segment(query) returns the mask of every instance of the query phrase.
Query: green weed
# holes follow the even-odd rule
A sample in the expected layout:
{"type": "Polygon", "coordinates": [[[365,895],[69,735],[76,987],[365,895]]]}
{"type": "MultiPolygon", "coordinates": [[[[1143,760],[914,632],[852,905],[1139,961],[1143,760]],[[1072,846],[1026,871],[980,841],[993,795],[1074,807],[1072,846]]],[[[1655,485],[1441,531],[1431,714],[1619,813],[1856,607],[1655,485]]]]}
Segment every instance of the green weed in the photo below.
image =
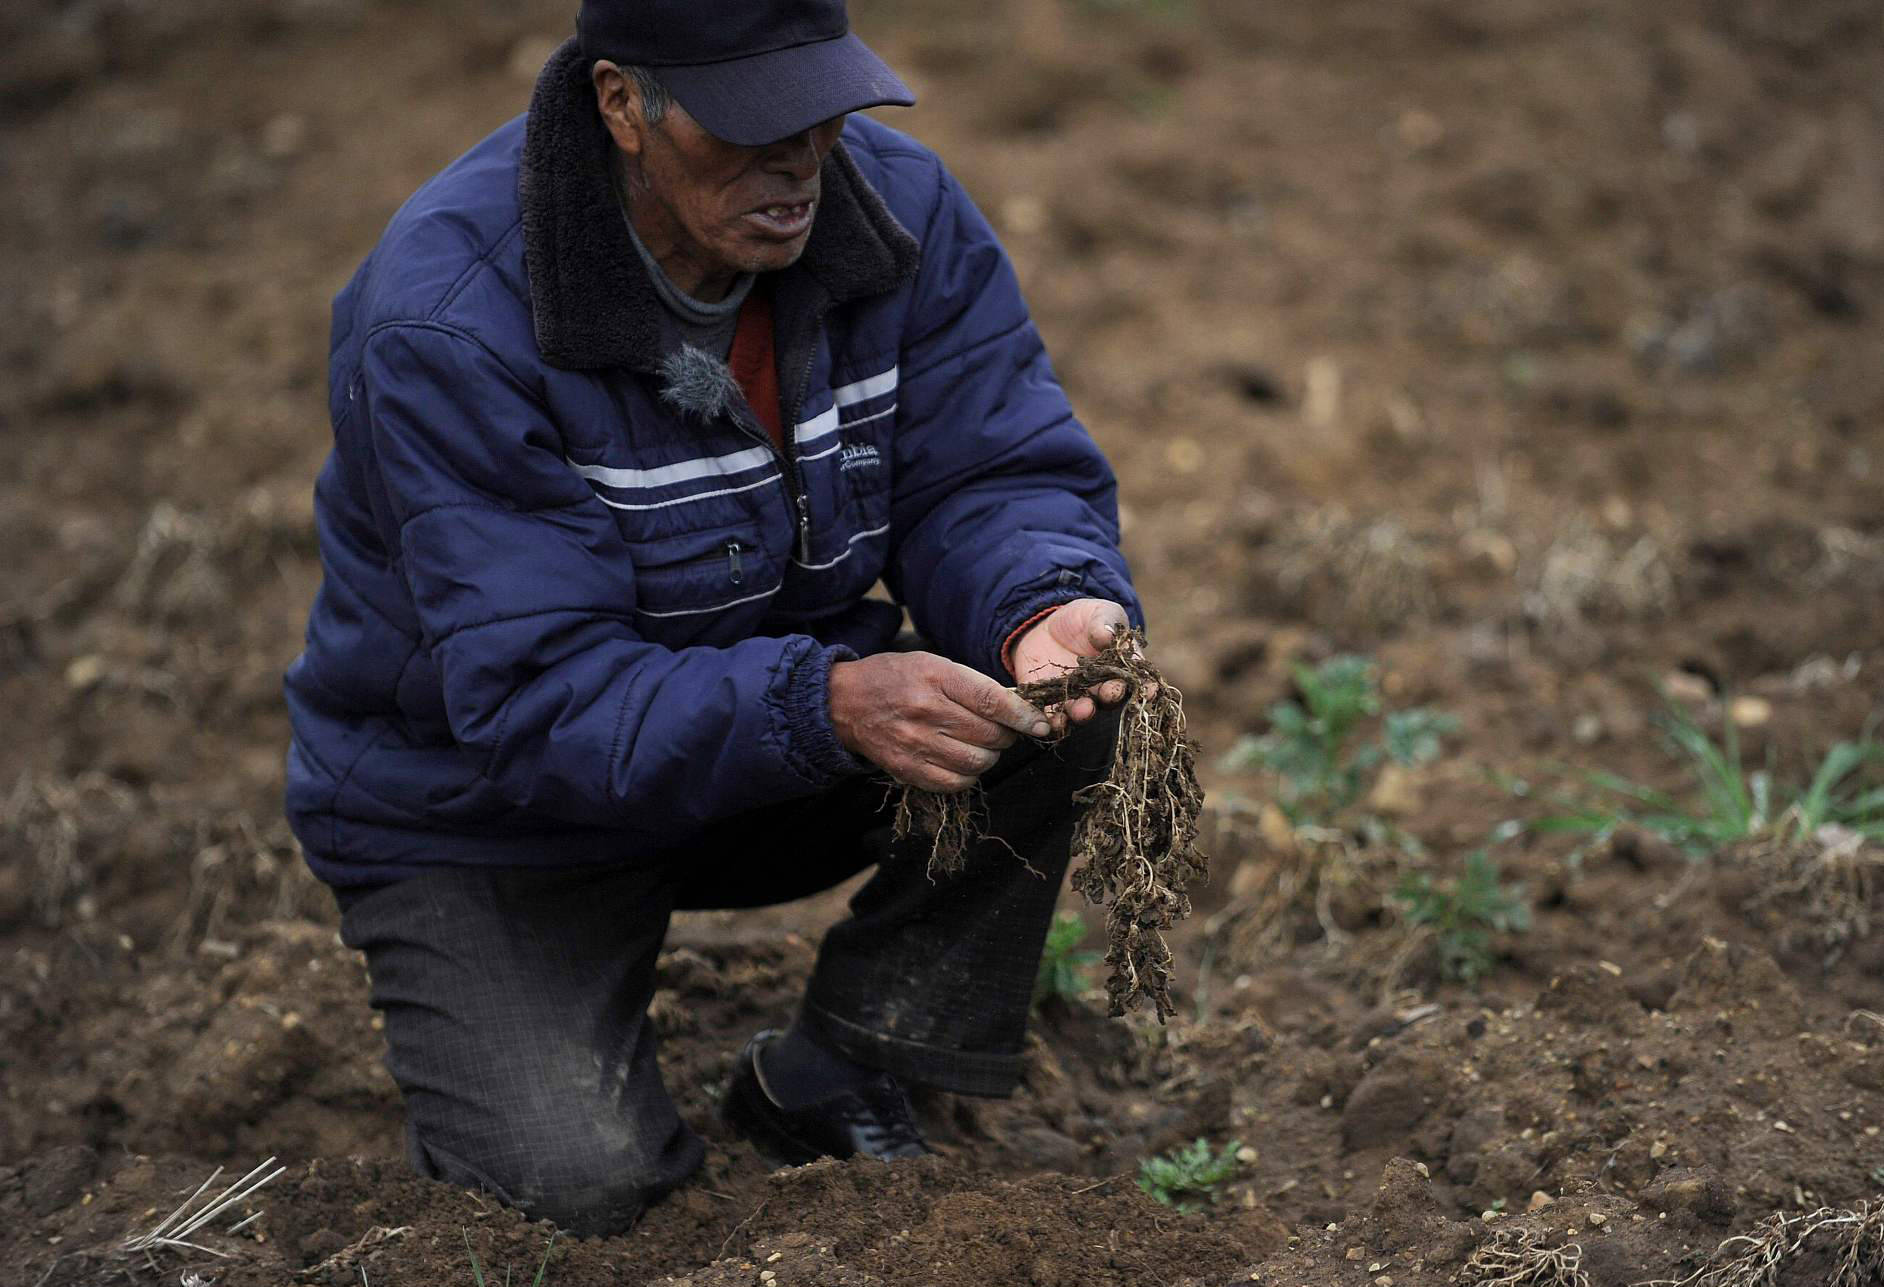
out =
{"type": "Polygon", "coordinates": [[[1051,999],[1073,1002],[1091,988],[1087,971],[1102,959],[1101,953],[1079,949],[1088,932],[1084,920],[1076,913],[1059,913],[1055,918],[1047,934],[1033,992],[1033,1005],[1038,1006],[1051,999]]]}
{"type": "Polygon", "coordinates": [[[1236,1154],[1242,1147],[1241,1141],[1234,1139],[1214,1154],[1206,1138],[1198,1138],[1192,1144],[1141,1161],[1137,1185],[1157,1202],[1181,1211],[1196,1211],[1217,1200],[1217,1187],[1234,1176],[1237,1170],[1236,1154]]]}
{"type": "Polygon", "coordinates": [[[1393,894],[1409,924],[1433,929],[1444,975],[1472,986],[1495,963],[1490,943],[1494,934],[1522,932],[1530,927],[1530,908],[1523,898],[1521,886],[1501,884],[1498,866],[1484,848],[1468,854],[1460,876],[1437,883],[1428,872],[1408,872],[1393,894]]]}
{"type": "MultiPolygon", "coordinates": [[[[460,1229],[470,1261],[475,1287],[490,1287],[478,1257],[470,1242],[467,1231],[460,1229]]],[[[553,1232],[545,1250],[543,1258],[531,1283],[531,1287],[541,1287],[544,1282],[548,1263],[558,1235],[553,1232]]],[[[511,1274],[507,1264],[502,1287],[509,1287],[511,1274]]]]}
{"type": "Polygon", "coordinates": [[[1884,840],[1884,787],[1859,772],[1868,765],[1884,761],[1884,746],[1867,734],[1858,742],[1841,741],[1830,747],[1806,787],[1778,793],[1770,770],[1748,770],[1743,763],[1737,730],[1729,718],[1718,742],[1680,708],[1671,706],[1659,720],[1665,744],[1691,770],[1699,800],[1692,804],[1610,773],[1590,772],[1585,778],[1601,797],[1594,801],[1564,801],[1572,810],[1532,824],[1537,831],[1588,835],[1575,858],[1607,842],[1625,826],[1650,833],[1699,858],[1740,842],[1770,836],[1792,843],[1808,841],[1825,825],[1836,824],[1875,840],[1884,840]]]}
{"type": "Polygon", "coordinates": [[[1281,782],[1279,803],[1289,820],[1297,826],[1329,822],[1365,795],[1380,768],[1389,761],[1408,766],[1430,762],[1440,754],[1443,738],[1459,729],[1456,718],[1425,707],[1388,712],[1381,721],[1378,741],[1361,740],[1360,726],[1382,713],[1377,666],[1364,658],[1344,654],[1315,667],[1295,666],[1294,676],[1302,701],[1284,700],[1269,708],[1270,731],[1260,736],[1244,736],[1227,754],[1224,767],[1234,770],[1257,768],[1275,773],[1281,782]]]}

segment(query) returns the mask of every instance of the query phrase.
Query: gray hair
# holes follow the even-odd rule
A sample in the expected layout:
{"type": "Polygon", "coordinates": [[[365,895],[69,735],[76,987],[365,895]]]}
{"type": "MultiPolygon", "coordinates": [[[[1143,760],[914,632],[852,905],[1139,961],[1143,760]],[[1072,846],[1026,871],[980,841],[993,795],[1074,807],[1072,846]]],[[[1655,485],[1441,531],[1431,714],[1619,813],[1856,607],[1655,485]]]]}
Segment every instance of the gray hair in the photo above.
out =
{"type": "Polygon", "coordinates": [[[673,103],[672,95],[654,76],[647,68],[636,65],[622,65],[620,70],[635,83],[639,94],[643,120],[650,125],[658,124],[665,116],[673,103]]]}

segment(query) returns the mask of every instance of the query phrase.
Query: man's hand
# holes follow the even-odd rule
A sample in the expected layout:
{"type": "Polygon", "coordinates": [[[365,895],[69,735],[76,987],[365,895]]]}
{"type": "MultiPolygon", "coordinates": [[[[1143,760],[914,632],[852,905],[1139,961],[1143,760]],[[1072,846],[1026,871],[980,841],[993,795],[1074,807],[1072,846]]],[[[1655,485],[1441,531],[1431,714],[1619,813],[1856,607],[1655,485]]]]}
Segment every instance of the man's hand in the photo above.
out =
{"type": "MultiPolygon", "coordinates": [[[[1010,650],[1011,665],[1019,684],[1054,678],[1075,668],[1081,658],[1095,655],[1111,645],[1116,630],[1130,624],[1123,606],[1101,599],[1081,599],[1065,604],[1027,630],[1010,650]]],[[[1110,681],[1099,686],[1092,695],[1072,700],[1061,710],[1048,711],[1057,731],[1064,731],[1067,721],[1080,724],[1096,715],[1099,704],[1112,705],[1124,699],[1128,690],[1122,681],[1110,681]]]]}
{"type": "Polygon", "coordinates": [[[832,665],[829,681],[831,719],[839,740],[851,752],[879,766],[899,782],[944,794],[965,790],[998,761],[1000,751],[1013,744],[1018,733],[1044,737],[1051,729],[1045,715],[999,684],[974,670],[931,653],[883,653],[832,665]]]}

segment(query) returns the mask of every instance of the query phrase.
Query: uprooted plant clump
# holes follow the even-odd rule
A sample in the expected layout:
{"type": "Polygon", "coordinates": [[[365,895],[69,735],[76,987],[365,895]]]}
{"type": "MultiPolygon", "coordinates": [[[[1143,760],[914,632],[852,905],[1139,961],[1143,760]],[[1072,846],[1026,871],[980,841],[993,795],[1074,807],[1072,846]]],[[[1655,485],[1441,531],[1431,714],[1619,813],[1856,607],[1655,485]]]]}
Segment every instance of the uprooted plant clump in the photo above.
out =
{"type": "Polygon", "coordinates": [[[1815,1282],[1831,1287],[1861,1287],[1878,1282],[1884,1271],[1884,1204],[1861,1202],[1852,1209],[1822,1207],[1808,1213],[1776,1213],[1761,1222],[1752,1233],[1732,1237],[1720,1243],[1707,1264],[1682,1280],[1656,1280],[1641,1287],[1789,1287],[1794,1283],[1815,1282]]]}
{"type": "MultiPolygon", "coordinates": [[[[1143,656],[1141,634],[1121,629],[1108,648],[1060,676],[1020,686],[1018,695],[1039,707],[1061,706],[1115,680],[1127,686],[1112,766],[1108,777],[1074,795],[1081,808],[1072,839],[1073,885],[1093,905],[1107,905],[1109,1013],[1117,1018],[1149,997],[1161,1022],[1175,1012],[1169,989],[1172,955],[1162,932],[1191,913],[1188,886],[1206,876],[1206,859],[1196,846],[1203,795],[1195,773],[1195,744],[1187,736],[1181,695],[1143,656]]],[[[906,786],[896,807],[895,834],[932,836],[929,868],[932,876],[958,873],[983,833],[975,791],[943,795],[906,786]]]]}

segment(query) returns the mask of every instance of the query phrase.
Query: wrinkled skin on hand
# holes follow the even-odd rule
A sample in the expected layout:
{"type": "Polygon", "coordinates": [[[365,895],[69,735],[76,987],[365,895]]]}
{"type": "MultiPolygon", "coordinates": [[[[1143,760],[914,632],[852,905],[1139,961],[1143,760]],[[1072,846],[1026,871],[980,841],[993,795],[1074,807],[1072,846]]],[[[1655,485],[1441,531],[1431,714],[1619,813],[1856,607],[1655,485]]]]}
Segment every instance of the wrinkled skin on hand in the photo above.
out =
{"type": "Polygon", "coordinates": [[[1000,752],[1013,744],[1018,735],[1045,736],[1052,730],[1047,716],[1006,688],[978,672],[932,653],[882,653],[832,665],[829,682],[831,718],[840,742],[854,754],[878,766],[902,783],[946,795],[965,790],[998,761],[1000,752]]]}

